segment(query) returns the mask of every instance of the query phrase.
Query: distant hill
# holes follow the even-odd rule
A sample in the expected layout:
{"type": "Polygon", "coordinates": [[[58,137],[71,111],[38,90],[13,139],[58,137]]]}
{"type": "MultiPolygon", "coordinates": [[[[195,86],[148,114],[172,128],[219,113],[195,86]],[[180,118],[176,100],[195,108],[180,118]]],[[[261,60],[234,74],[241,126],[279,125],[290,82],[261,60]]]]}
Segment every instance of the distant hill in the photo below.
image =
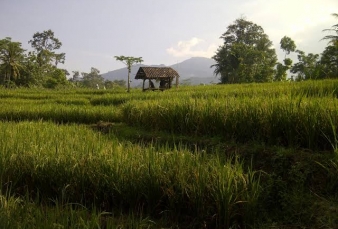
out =
{"type": "MultiPolygon", "coordinates": [[[[169,66],[176,70],[180,76],[180,83],[183,84],[196,85],[201,84],[205,84],[218,83],[219,81],[217,77],[215,77],[213,73],[214,69],[209,67],[216,63],[213,59],[201,57],[193,57],[182,62],[169,66]]],[[[127,80],[127,75],[128,71],[126,67],[112,71],[102,74],[102,78],[113,81],[116,80],[127,80]]],[[[148,65],[139,64],[132,66],[131,73],[131,87],[138,87],[142,85],[142,81],[134,79],[139,67],[145,66],[160,67],[165,67],[165,65],[148,65]]]]}
{"type": "Polygon", "coordinates": [[[175,69],[179,74],[181,77],[181,79],[185,79],[195,77],[201,78],[208,77],[213,77],[213,68],[210,68],[210,66],[215,64],[215,62],[213,59],[201,57],[194,57],[179,63],[169,66],[175,69]]]}

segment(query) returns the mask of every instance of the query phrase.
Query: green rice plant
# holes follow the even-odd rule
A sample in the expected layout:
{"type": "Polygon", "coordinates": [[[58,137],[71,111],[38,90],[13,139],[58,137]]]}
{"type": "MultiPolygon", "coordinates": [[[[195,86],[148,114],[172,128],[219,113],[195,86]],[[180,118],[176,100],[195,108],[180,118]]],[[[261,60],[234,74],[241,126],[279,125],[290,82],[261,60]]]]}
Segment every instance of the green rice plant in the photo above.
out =
{"type": "MultiPolygon", "coordinates": [[[[338,118],[336,106],[331,111],[326,113],[326,117],[325,118],[329,121],[330,125],[327,126],[327,132],[323,133],[325,137],[332,147],[334,155],[333,158],[328,161],[329,162],[324,163],[316,162],[327,172],[326,179],[327,179],[325,183],[325,189],[328,193],[332,193],[336,194],[336,191],[338,187],[338,142],[337,133],[338,129],[337,122],[338,124],[337,116],[338,118]]],[[[323,105],[319,105],[320,107],[323,105]]]]}
{"type": "MultiPolygon", "coordinates": [[[[21,203],[22,202],[20,198],[17,197],[17,198],[7,195],[7,192],[4,196],[1,192],[0,194],[0,223],[3,228],[10,228],[10,226],[13,226],[14,220],[10,220],[13,218],[16,218],[15,215],[18,211],[18,209],[21,203]]],[[[11,227],[14,228],[16,227],[11,227]]]]}
{"type": "Polygon", "coordinates": [[[55,103],[59,104],[70,105],[89,105],[90,103],[88,99],[84,98],[70,98],[72,99],[66,98],[63,98],[59,99],[55,99],[55,103]]]}
{"type": "Polygon", "coordinates": [[[93,131],[84,126],[72,125],[65,125],[61,126],[46,122],[22,122],[18,123],[2,122],[0,126],[0,170],[1,180],[7,184],[11,183],[11,195],[28,195],[30,199],[38,198],[43,203],[51,199],[61,203],[79,203],[87,208],[95,206],[102,211],[113,212],[117,208],[124,212],[134,212],[138,215],[142,212],[149,215],[168,219],[179,222],[195,219],[191,221],[192,225],[199,225],[203,222],[222,228],[227,225],[234,225],[249,220],[255,207],[256,196],[259,191],[259,179],[252,177],[250,168],[244,172],[242,163],[236,160],[229,161],[222,159],[216,154],[193,153],[183,148],[172,150],[167,147],[156,149],[151,146],[147,147],[119,142],[115,139],[109,138],[93,131]],[[219,200],[227,206],[220,205],[219,200]]]}
{"type": "Polygon", "coordinates": [[[88,105],[90,104],[88,99],[86,98],[73,98],[63,97],[59,96],[58,98],[38,99],[34,99],[24,98],[20,97],[20,98],[15,97],[7,98],[1,98],[0,101],[3,104],[10,104],[14,106],[22,104],[31,104],[32,106],[40,104],[44,104],[53,103],[67,105],[88,105]]]}
{"type": "Polygon", "coordinates": [[[97,96],[91,99],[90,101],[92,105],[102,105],[109,106],[113,105],[115,106],[123,104],[129,101],[148,101],[150,102],[154,100],[170,100],[175,92],[171,91],[155,92],[151,91],[145,92],[138,91],[133,93],[127,94],[126,93],[122,94],[105,94],[101,96],[97,96]]]}
{"type": "MultiPolygon", "coordinates": [[[[243,166],[238,162],[234,163],[227,162],[223,167],[218,167],[219,171],[214,179],[216,180],[211,188],[213,194],[212,198],[216,205],[218,217],[217,224],[217,228],[229,228],[235,225],[240,227],[244,227],[244,222],[240,220],[233,222],[231,221],[234,219],[243,217],[246,218],[247,214],[255,208],[251,207],[256,204],[258,199],[259,193],[255,193],[250,195],[249,199],[246,198],[248,193],[249,185],[255,185],[255,182],[250,184],[247,176],[252,176],[250,175],[245,175],[244,171],[242,170],[243,166]],[[247,208],[248,212],[245,212],[242,205],[245,205],[249,203],[251,206],[247,208]],[[236,225],[238,223],[240,225],[236,225]]],[[[259,191],[255,188],[255,192],[259,191]]],[[[251,212],[252,216],[255,215],[251,212]]],[[[253,219],[254,217],[250,218],[253,219]]]]}
{"type": "Polygon", "coordinates": [[[98,228],[96,229],[105,228],[152,228],[157,224],[148,218],[141,215],[138,216],[131,212],[130,214],[117,214],[109,212],[100,212],[97,208],[89,209],[79,204],[71,203],[62,203],[57,200],[51,201],[54,205],[41,205],[36,201],[31,201],[25,197],[21,198],[16,198],[9,196],[0,196],[0,223],[2,228],[10,229],[23,228],[31,229],[40,228],[49,228],[53,229],[58,228],[85,228],[89,229],[98,228]]]}
{"type": "Polygon", "coordinates": [[[93,99],[93,103],[98,104],[101,102],[95,98],[107,99],[121,96],[132,100],[152,98],[170,98],[178,96],[181,98],[191,97],[189,98],[204,99],[213,98],[218,99],[226,97],[235,97],[239,98],[243,97],[247,97],[251,98],[264,96],[269,98],[290,95],[294,96],[315,97],[337,97],[337,88],[338,84],[336,80],[315,80],[317,81],[290,82],[257,84],[214,85],[200,86],[175,88],[174,89],[162,92],[143,92],[139,89],[132,90],[132,93],[128,94],[123,90],[105,90],[83,89],[79,88],[75,89],[49,90],[50,89],[3,89],[0,93],[0,98],[8,97],[12,98],[33,99],[37,100],[42,99],[56,99],[62,97],[66,98],[67,97],[93,99]]]}
{"type": "Polygon", "coordinates": [[[292,96],[311,97],[330,97],[337,98],[338,92],[337,90],[338,86],[338,82],[335,80],[323,80],[319,81],[318,80],[314,81],[307,81],[299,83],[293,85],[291,92],[292,96]]]}
{"type": "MultiPolygon", "coordinates": [[[[96,106],[95,107],[88,105],[73,105],[74,101],[66,104],[51,103],[41,102],[20,102],[20,101],[15,104],[13,100],[9,100],[8,103],[3,103],[0,112],[0,120],[22,121],[25,120],[43,120],[67,123],[69,122],[80,123],[96,123],[100,121],[113,122],[120,120],[119,114],[119,110],[114,107],[96,106]]],[[[74,102],[78,103],[79,101],[74,102]]]]}
{"type": "MultiPolygon", "coordinates": [[[[112,135],[93,131],[85,125],[77,125],[73,123],[122,122],[151,131],[165,131],[176,134],[207,138],[216,137],[225,141],[234,140],[243,143],[253,140],[265,144],[307,148],[313,150],[337,150],[336,130],[338,118],[336,92],[337,80],[311,82],[225,85],[186,87],[160,92],[144,92],[134,89],[129,95],[123,91],[103,90],[32,90],[20,89],[0,91],[0,148],[1,204],[12,207],[0,209],[0,225],[11,225],[15,228],[25,225],[48,228],[48,222],[53,222],[53,226],[63,228],[67,223],[78,228],[120,227],[156,227],[151,219],[164,219],[177,225],[193,228],[205,226],[211,228],[232,228],[255,224],[260,203],[262,186],[259,173],[245,167],[242,161],[235,157],[229,159],[223,156],[226,150],[219,149],[208,153],[190,150],[185,147],[142,145],[119,141],[112,135]],[[58,126],[54,122],[67,124],[58,126]]],[[[331,163],[320,163],[326,166],[328,186],[326,192],[333,196],[337,187],[336,177],[337,163],[333,159],[331,163]]],[[[290,212],[300,209],[305,200],[301,199],[290,212]]],[[[292,198],[297,198],[303,192],[297,191],[292,198]]],[[[169,228],[173,224],[163,224],[169,228]]]]}
{"type": "Polygon", "coordinates": [[[124,95],[104,95],[106,96],[98,97],[91,99],[90,103],[93,105],[103,105],[108,106],[106,105],[112,106],[116,106],[124,103],[130,100],[130,96],[124,95]]]}
{"type": "Polygon", "coordinates": [[[328,149],[328,144],[327,137],[332,138],[332,131],[330,120],[326,118],[329,112],[333,117],[337,116],[337,101],[329,97],[315,98],[298,97],[297,99],[289,96],[281,96],[277,98],[262,97],[252,98],[247,97],[237,98],[232,97],[220,99],[194,99],[184,98],[182,99],[174,98],[168,101],[154,101],[150,103],[146,101],[136,101],[125,104],[122,108],[122,115],[124,122],[150,130],[162,130],[177,134],[199,135],[206,136],[224,136],[226,141],[233,139],[240,142],[244,142],[253,140],[288,146],[295,146],[306,147],[312,149],[328,149]]]}

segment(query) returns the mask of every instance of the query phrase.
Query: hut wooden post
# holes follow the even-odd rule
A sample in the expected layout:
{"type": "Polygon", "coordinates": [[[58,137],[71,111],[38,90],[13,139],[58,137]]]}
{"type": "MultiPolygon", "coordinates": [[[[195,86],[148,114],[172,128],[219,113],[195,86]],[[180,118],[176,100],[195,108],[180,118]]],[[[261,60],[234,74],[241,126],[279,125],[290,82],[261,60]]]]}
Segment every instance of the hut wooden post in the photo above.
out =
{"type": "Polygon", "coordinates": [[[172,82],[171,78],[168,78],[168,87],[170,90],[171,86],[171,80],[172,82]]]}

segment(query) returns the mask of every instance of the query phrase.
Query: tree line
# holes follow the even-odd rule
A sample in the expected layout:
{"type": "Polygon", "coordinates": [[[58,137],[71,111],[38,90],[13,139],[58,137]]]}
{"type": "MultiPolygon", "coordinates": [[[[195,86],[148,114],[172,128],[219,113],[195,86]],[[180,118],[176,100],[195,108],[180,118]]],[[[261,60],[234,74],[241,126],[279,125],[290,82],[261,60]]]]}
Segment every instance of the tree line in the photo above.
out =
{"type": "MultiPolygon", "coordinates": [[[[335,33],[332,35],[323,36],[323,40],[329,40],[328,44],[321,55],[311,53],[307,54],[303,51],[297,49],[295,43],[290,37],[284,36],[280,42],[280,47],[285,53],[285,57],[282,63],[277,62],[276,50],[272,48],[272,43],[264,32],[262,27],[244,18],[239,18],[232,24],[228,26],[226,31],[220,38],[224,41],[222,46],[220,46],[213,57],[217,64],[210,66],[215,68],[214,73],[220,76],[221,83],[243,83],[260,82],[283,81],[288,80],[288,70],[291,74],[290,80],[302,81],[301,80],[317,79],[338,78],[338,24],[334,25],[329,29],[323,30],[335,33]],[[297,53],[298,62],[294,64],[288,56],[292,52],[297,53]]],[[[338,14],[332,14],[332,15],[338,19],[338,14]]]]}
{"type": "Polygon", "coordinates": [[[99,74],[101,72],[97,69],[92,67],[90,73],[74,71],[72,77],[67,70],[58,67],[59,64],[64,64],[66,55],[67,54],[57,51],[61,48],[62,44],[58,38],[56,38],[52,30],[42,31],[34,34],[32,39],[27,43],[31,44],[33,51],[27,52],[22,48],[22,44],[19,42],[15,42],[9,37],[0,40],[0,85],[7,87],[42,87],[46,88],[67,87],[109,88],[118,87],[124,87],[127,81],[121,80],[112,81],[106,80],[99,74]]]}
{"type": "MultiPolygon", "coordinates": [[[[329,42],[321,54],[306,53],[298,49],[295,43],[290,37],[284,36],[280,42],[280,48],[286,53],[283,62],[278,62],[276,52],[272,47],[272,43],[262,27],[242,17],[234,21],[220,37],[223,41],[223,45],[219,47],[213,58],[217,64],[210,66],[215,68],[214,72],[216,76],[220,76],[221,83],[241,83],[264,82],[294,80],[299,81],[304,80],[315,79],[338,78],[338,24],[334,25],[329,29],[323,30],[335,33],[322,37],[329,42]],[[297,53],[298,62],[294,64],[288,56],[292,52],[297,53]]],[[[10,37],[0,40],[0,85],[7,87],[39,87],[52,88],[70,86],[77,87],[102,88],[125,87],[127,82],[123,80],[108,81],[103,78],[98,69],[92,67],[89,73],[74,71],[72,77],[67,70],[58,67],[59,63],[64,65],[66,54],[58,51],[63,46],[52,30],[35,33],[30,41],[33,51],[27,52],[22,47],[21,43],[12,41],[10,37]]],[[[137,62],[142,62],[142,57],[137,58],[120,56],[115,60],[126,61],[130,58],[137,62]]],[[[338,19],[338,14],[331,15],[338,19]]],[[[130,86],[128,82],[128,92],[130,86]]]]}

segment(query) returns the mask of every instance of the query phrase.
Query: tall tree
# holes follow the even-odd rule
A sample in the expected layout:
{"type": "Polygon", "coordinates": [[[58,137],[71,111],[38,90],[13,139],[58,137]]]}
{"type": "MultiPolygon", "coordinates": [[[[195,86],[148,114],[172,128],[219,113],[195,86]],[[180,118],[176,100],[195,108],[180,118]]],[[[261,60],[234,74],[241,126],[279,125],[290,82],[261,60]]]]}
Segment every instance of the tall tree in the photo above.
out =
{"type": "Polygon", "coordinates": [[[46,31],[41,32],[43,33],[38,32],[33,35],[33,39],[29,41],[29,42],[33,48],[37,51],[37,54],[40,67],[41,66],[45,64],[49,64],[53,63],[57,68],[58,63],[64,63],[65,59],[65,53],[58,53],[60,54],[55,53],[55,50],[57,50],[61,48],[62,44],[59,40],[59,39],[54,36],[54,32],[52,30],[48,30],[46,31]]]}
{"type": "Polygon", "coordinates": [[[20,71],[23,67],[22,63],[24,58],[24,52],[25,50],[21,48],[21,43],[19,42],[13,42],[12,43],[11,38],[7,37],[7,38],[0,40],[0,77],[2,73],[3,75],[3,82],[7,81],[7,85],[8,85],[14,80],[20,77],[20,71]]]}
{"type": "Polygon", "coordinates": [[[266,82],[272,80],[274,73],[274,66],[276,65],[277,57],[275,51],[272,47],[272,43],[264,32],[263,28],[252,22],[248,21],[243,18],[239,18],[232,24],[227,27],[227,31],[220,37],[224,41],[223,45],[219,47],[213,58],[216,62],[216,64],[210,67],[215,67],[214,73],[217,75],[221,75],[221,82],[224,83],[260,82],[266,82]]]}
{"type": "Polygon", "coordinates": [[[43,77],[43,71],[40,66],[38,62],[38,59],[36,54],[33,50],[32,52],[28,52],[23,63],[24,65],[24,70],[22,73],[23,77],[20,78],[21,85],[29,86],[31,85],[38,86],[42,86],[44,78],[43,77]]]}
{"type": "Polygon", "coordinates": [[[80,75],[79,71],[73,71],[72,81],[77,82],[75,81],[79,81],[80,75]]]}
{"type": "Polygon", "coordinates": [[[67,78],[66,75],[66,71],[63,69],[53,68],[53,70],[47,74],[46,78],[43,85],[46,88],[55,88],[59,86],[64,86],[68,84],[67,78]]]}
{"type": "Polygon", "coordinates": [[[83,72],[81,73],[82,77],[82,83],[84,87],[97,88],[97,87],[102,88],[104,85],[104,78],[99,74],[100,72],[99,70],[93,67],[92,66],[90,73],[85,73],[83,72]]]}
{"type": "Polygon", "coordinates": [[[327,46],[321,55],[320,63],[322,66],[322,77],[320,78],[338,78],[338,45],[330,45],[328,46],[327,46]]]}
{"type": "Polygon", "coordinates": [[[273,80],[278,81],[285,81],[287,78],[287,72],[290,68],[291,69],[292,64],[292,60],[290,58],[286,58],[285,60],[284,58],[284,64],[280,63],[277,63],[276,68],[276,72],[275,79],[273,80]]]}
{"type": "Polygon", "coordinates": [[[72,77],[67,80],[73,84],[73,86],[78,86],[80,83],[80,72],[78,71],[72,71],[73,75],[72,77]]]}
{"type": "Polygon", "coordinates": [[[318,79],[320,75],[320,70],[321,72],[320,66],[318,62],[319,58],[318,54],[309,53],[307,56],[303,51],[297,50],[296,52],[298,53],[297,57],[299,62],[295,64],[294,65],[291,69],[291,72],[297,74],[297,75],[296,79],[299,80],[318,79]]]}
{"type": "Polygon", "coordinates": [[[112,81],[108,80],[105,80],[104,85],[106,89],[111,89],[118,88],[122,87],[120,88],[125,88],[126,86],[126,80],[116,80],[112,81]]]}
{"type": "MultiPolygon", "coordinates": [[[[329,40],[328,46],[327,46],[322,54],[320,62],[322,64],[322,68],[323,72],[322,73],[324,78],[338,78],[338,24],[331,26],[331,29],[326,29],[323,31],[333,32],[336,34],[334,35],[329,35],[325,36],[322,40],[329,40]]],[[[336,13],[331,15],[338,19],[338,14],[336,13]]]]}
{"type": "Polygon", "coordinates": [[[116,60],[123,62],[127,67],[128,69],[128,76],[127,87],[127,91],[130,92],[130,78],[131,68],[133,64],[137,63],[141,63],[143,62],[142,57],[135,57],[119,56],[115,56],[116,60]]]}
{"type": "Polygon", "coordinates": [[[286,55],[288,55],[291,53],[289,52],[293,52],[297,49],[296,48],[295,42],[289,37],[285,36],[281,39],[280,44],[281,49],[285,52],[285,58],[283,59],[286,59],[286,55]]]}
{"type": "Polygon", "coordinates": [[[283,62],[285,63],[277,63],[276,68],[275,82],[276,81],[282,81],[287,79],[287,72],[290,68],[291,69],[292,64],[292,60],[289,58],[287,58],[285,57],[296,50],[296,46],[294,41],[290,38],[286,36],[285,36],[281,39],[280,44],[280,48],[285,52],[285,56],[283,62]]]}

